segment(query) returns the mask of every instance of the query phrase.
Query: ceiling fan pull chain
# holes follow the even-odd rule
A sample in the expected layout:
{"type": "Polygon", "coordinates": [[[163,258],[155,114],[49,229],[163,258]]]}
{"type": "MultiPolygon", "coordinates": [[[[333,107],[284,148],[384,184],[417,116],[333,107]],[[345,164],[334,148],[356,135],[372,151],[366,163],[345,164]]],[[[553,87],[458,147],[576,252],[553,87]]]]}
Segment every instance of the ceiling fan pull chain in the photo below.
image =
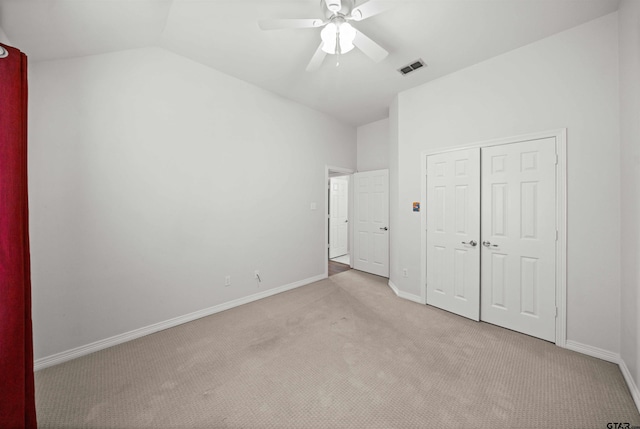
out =
{"type": "Polygon", "coordinates": [[[341,52],[340,41],[340,26],[337,26],[336,31],[336,45],[335,49],[336,57],[336,67],[339,67],[340,61],[341,52]]]}

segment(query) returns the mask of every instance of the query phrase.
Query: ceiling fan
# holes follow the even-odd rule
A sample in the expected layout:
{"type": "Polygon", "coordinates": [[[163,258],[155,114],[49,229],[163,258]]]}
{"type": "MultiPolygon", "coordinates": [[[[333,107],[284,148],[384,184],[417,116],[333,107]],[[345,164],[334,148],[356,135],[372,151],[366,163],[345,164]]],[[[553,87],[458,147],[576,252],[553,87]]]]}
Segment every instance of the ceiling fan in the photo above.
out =
{"type": "Polygon", "coordinates": [[[315,71],[320,67],[327,54],[342,55],[357,47],[365,54],[375,62],[380,62],[388,55],[387,51],[375,42],[352,26],[350,22],[363,20],[389,9],[388,5],[373,1],[366,1],[356,6],[356,0],[320,0],[322,10],[325,15],[325,19],[267,19],[259,21],[259,27],[263,30],[318,28],[324,27],[321,32],[321,42],[306,68],[307,71],[315,71]]]}

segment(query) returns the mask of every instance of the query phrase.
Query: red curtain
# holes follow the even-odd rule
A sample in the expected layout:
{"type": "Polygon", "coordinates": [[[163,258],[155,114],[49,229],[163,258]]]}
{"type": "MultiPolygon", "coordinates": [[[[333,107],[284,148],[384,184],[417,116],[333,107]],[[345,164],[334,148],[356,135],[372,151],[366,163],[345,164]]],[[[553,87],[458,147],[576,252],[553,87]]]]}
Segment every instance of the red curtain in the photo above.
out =
{"type": "Polygon", "coordinates": [[[31,297],[27,181],[27,57],[17,49],[0,44],[0,53],[9,53],[6,57],[0,59],[0,428],[36,428],[31,311],[31,297]]]}

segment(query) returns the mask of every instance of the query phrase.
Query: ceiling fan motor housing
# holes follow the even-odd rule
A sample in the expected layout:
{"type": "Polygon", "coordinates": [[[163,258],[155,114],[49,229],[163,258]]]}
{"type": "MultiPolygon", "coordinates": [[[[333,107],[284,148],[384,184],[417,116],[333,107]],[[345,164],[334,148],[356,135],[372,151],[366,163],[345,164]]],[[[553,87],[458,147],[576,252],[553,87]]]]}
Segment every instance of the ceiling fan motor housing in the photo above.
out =
{"type": "Polygon", "coordinates": [[[323,4],[323,10],[327,19],[331,18],[333,16],[337,15],[341,15],[346,16],[350,14],[353,9],[354,5],[354,0],[321,0],[321,4],[323,4]]]}
{"type": "Polygon", "coordinates": [[[328,9],[334,13],[339,11],[342,7],[341,0],[326,0],[326,4],[328,9]]]}

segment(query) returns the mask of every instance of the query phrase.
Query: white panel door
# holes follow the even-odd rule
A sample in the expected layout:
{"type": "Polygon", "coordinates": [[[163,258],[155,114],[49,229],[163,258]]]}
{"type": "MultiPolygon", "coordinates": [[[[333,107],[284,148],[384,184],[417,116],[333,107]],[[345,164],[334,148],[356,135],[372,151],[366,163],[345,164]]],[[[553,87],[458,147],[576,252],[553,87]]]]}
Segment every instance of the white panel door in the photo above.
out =
{"type": "Polygon", "coordinates": [[[426,202],[427,234],[427,304],[441,308],[474,320],[479,320],[480,298],[480,148],[443,153],[427,157],[427,195],[426,202]]]}
{"type": "Polygon", "coordinates": [[[330,179],[330,201],[329,206],[330,216],[329,225],[330,234],[329,241],[330,245],[329,258],[334,258],[344,255],[348,252],[348,177],[337,177],[330,179]]]}
{"type": "Polygon", "coordinates": [[[388,169],[353,174],[354,186],[354,223],[353,268],[385,277],[389,277],[389,233],[388,228],[389,206],[388,183],[388,169]]]}
{"type": "Polygon", "coordinates": [[[484,148],[482,152],[482,280],[481,317],[484,321],[550,341],[555,341],[555,328],[556,306],[555,302],[556,280],[555,274],[556,208],[556,150],[554,138],[549,138],[484,148]]]}

